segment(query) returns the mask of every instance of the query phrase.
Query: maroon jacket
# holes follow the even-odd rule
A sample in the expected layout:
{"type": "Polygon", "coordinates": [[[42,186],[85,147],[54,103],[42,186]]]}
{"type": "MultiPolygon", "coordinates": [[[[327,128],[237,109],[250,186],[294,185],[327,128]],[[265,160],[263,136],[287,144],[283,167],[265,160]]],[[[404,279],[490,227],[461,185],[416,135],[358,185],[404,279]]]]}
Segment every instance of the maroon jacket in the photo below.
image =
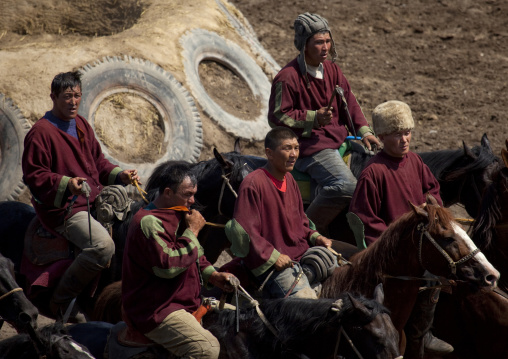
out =
{"type": "MultiPolygon", "coordinates": [[[[78,115],[75,120],[79,140],[59,129],[44,118],[37,121],[27,134],[24,141],[24,149],[22,161],[23,177],[33,196],[32,203],[41,222],[48,229],[53,229],[63,223],[67,202],[73,197],[67,187],[68,181],[73,177],[85,177],[92,190],[89,199],[92,204],[104,185],[111,185],[115,183],[116,175],[123,170],[104,158],[99,142],[96,139],[92,128],[84,118],[78,115]]],[[[78,196],[73,206],[71,214],[87,209],[86,196],[78,196]]]]}
{"type": "Polygon", "coordinates": [[[244,258],[244,264],[257,276],[261,275],[273,265],[281,254],[287,255],[293,260],[298,261],[310,246],[314,244],[319,233],[309,227],[309,221],[304,211],[301,196],[296,182],[290,173],[286,174],[286,192],[278,190],[263,169],[257,169],[251,173],[243,180],[238,193],[238,198],[235,204],[234,218],[226,224],[226,234],[232,243],[231,250],[235,256],[244,258]]]}
{"type": "Polygon", "coordinates": [[[364,224],[365,240],[367,246],[373,243],[391,223],[410,210],[409,201],[417,206],[426,201],[425,195],[430,192],[442,206],[442,201],[439,194],[440,186],[428,167],[417,154],[410,152],[403,158],[399,159],[390,156],[383,152],[380,152],[370,160],[360,176],[352,199],[350,203],[349,211],[357,215],[364,224]]]}
{"type": "Polygon", "coordinates": [[[340,86],[343,90],[357,135],[362,135],[367,132],[372,132],[351,89],[349,84],[338,65],[327,60],[323,62],[324,79],[313,78],[309,73],[310,90],[307,86],[306,81],[300,72],[297,57],[279,72],[273,80],[269,105],[268,120],[271,126],[284,126],[289,127],[299,136],[300,150],[300,157],[306,157],[325,149],[338,149],[348,134],[348,118],[341,99],[337,95],[333,104],[333,117],[331,123],[318,129],[313,128],[316,111],[323,107],[327,107],[336,85],[340,86]]]}
{"type": "Polygon", "coordinates": [[[215,269],[204,256],[203,249],[192,231],[186,228],[183,219],[183,213],[168,209],[157,209],[152,203],[137,212],[129,226],[123,259],[122,278],[122,300],[125,313],[135,328],[143,333],[149,332],[157,327],[170,313],[182,309],[192,313],[200,306],[200,297],[201,283],[205,284],[215,269]]]}

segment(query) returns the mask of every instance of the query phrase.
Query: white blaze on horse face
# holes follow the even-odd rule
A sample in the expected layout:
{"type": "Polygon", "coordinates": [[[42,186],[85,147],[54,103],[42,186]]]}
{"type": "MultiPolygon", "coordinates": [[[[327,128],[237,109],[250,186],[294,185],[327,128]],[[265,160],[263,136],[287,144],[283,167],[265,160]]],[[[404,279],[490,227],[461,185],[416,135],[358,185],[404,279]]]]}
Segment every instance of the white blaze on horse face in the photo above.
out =
{"type": "MultiPolygon", "coordinates": [[[[490,273],[497,278],[501,277],[499,271],[495,269],[491,263],[490,263],[482,252],[478,252],[474,257],[484,268],[486,272],[490,273]]],[[[452,223],[453,228],[454,232],[462,238],[471,252],[477,249],[477,247],[467,233],[456,223],[452,223]]]]}
{"type": "Polygon", "coordinates": [[[94,357],[84,350],[83,349],[81,346],[71,341],[70,344],[73,347],[79,352],[80,352],[86,355],[92,359],[96,359],[94,357]]]}

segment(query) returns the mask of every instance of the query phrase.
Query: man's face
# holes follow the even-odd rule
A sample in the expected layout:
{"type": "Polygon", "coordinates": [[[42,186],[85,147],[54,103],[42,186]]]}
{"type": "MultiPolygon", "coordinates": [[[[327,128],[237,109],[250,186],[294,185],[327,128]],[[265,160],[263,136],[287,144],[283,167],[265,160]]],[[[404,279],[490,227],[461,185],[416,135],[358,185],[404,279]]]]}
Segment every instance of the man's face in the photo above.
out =
{"type": "Polygon", "coordinates": [[[384,146],[382,150],[392,157],[403,158],[409,151],[409,146],[411,139],[411,130],[404,130],[400,131],[386,135],[379,135],[380,140],[382,141],[384,146]]]}
{"type": "Polygon", "coordinates": [[[270,165],[270,169],[276,173],[272,173],[275,177],[279,177],[281,178],[288,172],[292,171],[294,167],[295,163],[298,158],[299,154],[299,144],[297,138],[283,140],[281,144],[274,150],[267,148],[265,152],[270,165]]]}
{"type": "Polygon", "coordinates": [[[80,86],[77,86],[73,88],[68,88],[57,95],[56,96],[53,92],[50,96],[53,102],[52,114],[64,121],[69,121],[77,116],[82,95],[80,86]]]}
{"type": "Polygon", "coordinates": [[[331,39],[330,35],[327,31],[326,33],[319,33],[315,34],[310,38],[307,41],[305,49],[305,59],[307,64],[317,67],[321,62],[325,61],[327,57],[331,47],[331,39]]]}
{"type": "Polygon", "coordinates": [[[197,185],[194,185],[189,177],[185,177],[184,179],[175,192],[168,188],[166,190],[169,194],[169,203],[168,207],[180,206],[184,206],[190,208],[195,202],[194,196],[197,191],[197,185]]]}

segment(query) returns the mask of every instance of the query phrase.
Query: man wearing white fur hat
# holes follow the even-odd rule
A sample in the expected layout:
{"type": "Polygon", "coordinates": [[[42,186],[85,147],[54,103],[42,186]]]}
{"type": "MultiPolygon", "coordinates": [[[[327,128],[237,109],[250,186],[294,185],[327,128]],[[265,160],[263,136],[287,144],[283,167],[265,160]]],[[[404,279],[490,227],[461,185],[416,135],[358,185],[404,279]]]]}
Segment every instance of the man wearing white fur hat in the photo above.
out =
{"type": "Polygon", "coordinates": [[[305,13],[299,15],[294,23],[295,34],[294,43],[300,54],[283,68],[273,80],[269,106],[268,120],[271,127],[280,126],[289,127],[298,135],[300,146],[300,156],[295,165],[296,170],[308,173],[319,185],[319,192],[306,211],[307,216],[313,221],[320,233],[327,233],[328,224],[349,204],[356,185],[356,179],[339,154],[338,149],[345,141],[348,131],[362,137],[363,144],[370,150],[372,144],[380,144],[366,120],[346,78],[339,67],[334,61],[337,55],[330,28],[326,19],[317,14],[305,13]],[[333,96],[337,85],[343,90],[343,96],[333,96]],[[326,60],[330,54],[331,60],[326,60]]]}
{"type": "MultiPolygon", "coordinates": [[[[388,101],[377,106],[372,113],[373,126],[379,138],[383,144],[383,149],[370,160],[360,176],[352,199],[347,217],[359,247],[372,244],[390,224],[402,215],[410,210],[408,201],[417,204],[424,203],[426,194],[430,192],[442,206],[442,202],[439,192],[440,187],[438,182],[419,156],[409,150],[414,122],[410,108],[407,104],[399,101],[388,101]]],[[[405,329],[407,344],[405,356],[423,357],[424,351],[445,354],[453,351],[453,347],[447,343],[433,336],[430,330],[433,320],[435,308],[440,294],[440,288],[424,290],[419,296],[405,329]]],[[[425,273],[427,277],[432,278],[430,273],[425,273]]]]}

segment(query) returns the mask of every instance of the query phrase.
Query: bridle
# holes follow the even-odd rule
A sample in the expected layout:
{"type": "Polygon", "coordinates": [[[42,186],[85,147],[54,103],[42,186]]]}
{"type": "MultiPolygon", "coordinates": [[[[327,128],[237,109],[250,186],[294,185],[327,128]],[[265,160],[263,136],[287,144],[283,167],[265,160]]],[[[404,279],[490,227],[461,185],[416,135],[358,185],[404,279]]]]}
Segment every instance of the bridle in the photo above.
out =
{"type": "Polygon", "coordinates": [[[420,236],[418,252],[418,256],[420,264],[425,270],[427,268],[423,265],[422,256],[422,250],[423,240],[424,236],[429,240],[442,255],[448,263],[451,271],[452,275],[456,276],[456,270],[457,266],[464,263],[473,257],[481,251],[477,248],[459,260],[455,262],[442,247],[434,240],[430,234],[427,229],[427,225],[423,223],[419,223],[416,229],[420,232],[420,236]]]}
{"type": "MultiPolygon", "coordinates": [[[[226,186],[227,185],[229,189],[235,197],[236,198],[238,198],[238,195],[232,186],[229,178],[233,172],[231,171],[230,173],[226,174],[225,169],[222,165],[221,167],[222,173],[221,178],[223,179],[219,198],[218,205],[218,212],[220,215],[224,215],[221,210],[221,206],[224,193],[224,190],[226,186]]],[[[245,163],[241,167],[248,166],[248,165],[249,164],[245,163]]]]}
{"type": "Polygon", "coordinates": [[[23,291],[23,289],[19,287],[15,288],[6,293],[1,296],[0,297],[0,301],[4,299],[14,293],[19,291],[23,291]]]}

